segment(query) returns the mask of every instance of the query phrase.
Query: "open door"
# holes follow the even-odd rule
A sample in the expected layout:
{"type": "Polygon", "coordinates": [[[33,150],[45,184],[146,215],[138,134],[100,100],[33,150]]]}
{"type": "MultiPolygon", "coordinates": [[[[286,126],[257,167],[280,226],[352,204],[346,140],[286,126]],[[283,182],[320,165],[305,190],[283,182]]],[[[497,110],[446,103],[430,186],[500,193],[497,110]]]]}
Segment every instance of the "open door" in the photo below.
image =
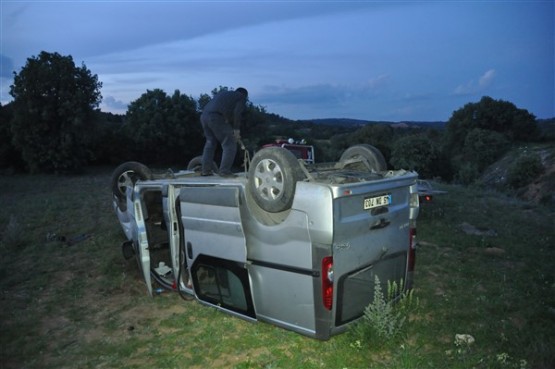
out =
{"type": "Polygon", "coordinates": [[[135,212],[135,220],[137,228],[137,250],[138,254],[137,257],[147,288],[148,292],[152,297],[152,285],[150,269],[150,258],[148,237],[146,224],[143,210],[140,198],[135,198],[133,204],[135,212]]]}
{"type": "Polygon", "coordinates": [[[254,318],[255,316],[246,264],[247,253],[245,236],[240,213],[240,200],[241,188],[236,186],[210,186],[181,188],[179,196],[181,208],[181,220],[183,225],[187,264],[189,268],[196,296],[201,302],[246,318],[254,318]]]}

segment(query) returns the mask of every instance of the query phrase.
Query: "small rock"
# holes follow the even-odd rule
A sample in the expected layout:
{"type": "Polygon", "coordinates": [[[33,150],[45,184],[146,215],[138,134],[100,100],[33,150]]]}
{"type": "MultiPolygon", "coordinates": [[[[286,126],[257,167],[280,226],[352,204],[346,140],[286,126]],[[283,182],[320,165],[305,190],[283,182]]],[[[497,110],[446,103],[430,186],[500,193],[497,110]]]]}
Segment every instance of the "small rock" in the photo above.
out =
{"type": "Polygon", "coordinates": [[[484,249],[484,253],[488,255],[496,256],[500,256],[504,254],[505,254],[505,250],[500,248],[494,247],[489,247],[484,249]]]}
{"type": "Polygon", "coordinates": [[[463,344],[466,345],[470,345],[474,343],[475,341],[474,337],[468,334],[456,334],[455,337],[455,343],[458,347],[459,346],[463,344]]]}

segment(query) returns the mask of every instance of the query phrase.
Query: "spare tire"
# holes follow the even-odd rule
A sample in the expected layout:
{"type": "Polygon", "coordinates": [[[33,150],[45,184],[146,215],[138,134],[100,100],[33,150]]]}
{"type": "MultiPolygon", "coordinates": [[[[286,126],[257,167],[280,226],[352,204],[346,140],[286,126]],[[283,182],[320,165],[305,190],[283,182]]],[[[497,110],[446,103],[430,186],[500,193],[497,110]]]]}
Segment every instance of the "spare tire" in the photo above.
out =
{"type": "Polygon", "coordinates": [[[287,210],[291,207],[295,192],[297,181],[301,180],[305,177],[297,159],[294,154],[284,148],[276,147],[269,147],[258,151],[254,156],[250,164],[248,175],[248,191],[258,206],[265,211],[272,213],[276,213],[287,210]]]}
{"type": "Polygon", "coordinates": [[[345,167],[356,170],[367,171],[374,171],[378,172],[387,170],[387,164],[380,150],[368,144],[362,144],[356,145],[350,147],[344,151],[340,158],[340,163],[345,164],[345,167]],[[350,161],[354,161],[351,163],[346,163],[350,161]]]}
{"type": "MultiPolygon", "coordinates": [[[[111,185],[113,194],[119,201],[121,205],[125,204],[127,187],[133,187],[137,180],[145,180],[152,179],[153,177],[151,170],[142,163],[130,161],[131,162],[126,162],[117,167],[113,172],[111,179],[111,185]]],[[[125,210],[120,207],[120,209],[125,210]]]]}

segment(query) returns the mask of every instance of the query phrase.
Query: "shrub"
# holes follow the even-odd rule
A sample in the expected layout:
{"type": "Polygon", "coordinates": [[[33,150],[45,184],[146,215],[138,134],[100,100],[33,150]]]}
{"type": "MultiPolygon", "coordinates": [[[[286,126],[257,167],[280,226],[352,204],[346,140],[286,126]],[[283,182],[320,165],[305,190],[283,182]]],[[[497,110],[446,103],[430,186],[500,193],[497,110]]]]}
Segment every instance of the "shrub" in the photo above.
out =
{"type": "Polygon", "coordinates": [[[437,168],[440,157],[440,153],[434,142],[426,136],[420,135],[412,135],[401,138],[394,143],[390,161],[393,166],[398,169],[416,170],[422,178],[431,178],[438,174],[437,168]]]}
{"type": "Polygon", "coordinates": [[[476,181],[480,175],[480,172],[476,164],[468,162],[461,164],[455,176],[455,181],[460,184],[467,185],[471,184],[476,181]]]}
{"type": "Polygon", "coordinates": [[[507,175],[507,183],[514,188],[519,188],[525,186],[530,183],[544,172],[544,168],[540,157],[536,154],[530,154],[519,158],[510,166],[507,175]]]}
{"type": "Polygon", "coordinates": [[[414,310],[418,307],[418,300],[413,297],[413,289],[407,292],[402,290],[404,289],[403,280],[399,285],[395,282],[388,282],[387,298],[383,293],[379,277],[375,275],[374,286],[374,300],[365,309],[361,321],[354,326],[354,333],[357,339],[356,342],[368,342],[373,345],[380,345],[389,342],[400,334],[410,312],[414,310]]]}
{"type": "Polygon", "coordinates": [[[494,162],[507,151],[509,142],[502,133],[476,128],[469,131],[464,141],[463,156],[465,162],[470,162],[477,166],[477,170],[481,171],[494,162]]]}

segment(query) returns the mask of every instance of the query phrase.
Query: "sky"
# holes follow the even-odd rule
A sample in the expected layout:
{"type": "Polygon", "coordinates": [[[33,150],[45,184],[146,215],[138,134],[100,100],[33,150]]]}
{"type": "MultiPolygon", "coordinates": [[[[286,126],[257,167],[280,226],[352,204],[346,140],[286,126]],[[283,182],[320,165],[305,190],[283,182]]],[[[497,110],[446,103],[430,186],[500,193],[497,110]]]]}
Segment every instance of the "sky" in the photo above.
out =
{"type": "Polygon", "coordinates": [[[72,57],[77,66],[85,65],[103,83],[101,111],[125,114],[128,105],[149,90],[162,89],[170,96],[176,90],[195,99],[219,86],[248,88],[251,103],[290,119],[347,118],[377,121],[447,121],[455,111],[486,96],[510,102],[542,119],[555,117],[555,23],[554,0],[487,1],[376,1],[210,0],[196,1],[82,0],[34,1],[0,0],[0,102],[4,105],[13,99],[9,94],[14,72],[19,73],[28,60],[44,51],[72,57]]]}

